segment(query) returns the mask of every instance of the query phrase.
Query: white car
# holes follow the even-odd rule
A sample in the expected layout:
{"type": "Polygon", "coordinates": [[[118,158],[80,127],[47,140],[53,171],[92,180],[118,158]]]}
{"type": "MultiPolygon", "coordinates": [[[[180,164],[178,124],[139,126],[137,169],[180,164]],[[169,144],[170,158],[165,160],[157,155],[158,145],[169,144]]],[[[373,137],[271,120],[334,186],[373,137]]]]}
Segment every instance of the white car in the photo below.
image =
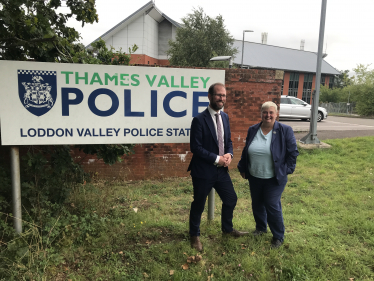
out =
{"type": "MultiPolygon", "coordinates": [[[[311,105],[299,99],[292,96],[283,95],[281,96],[280,107],[279,118],[294,119],[300,119],[305,120],[310,119],[311,115],[311,105]]],[[[319,122],[327,118],[328,114],[326,109],[322,107],[318,107],[318,111],[317,120],[319,122]]]]}

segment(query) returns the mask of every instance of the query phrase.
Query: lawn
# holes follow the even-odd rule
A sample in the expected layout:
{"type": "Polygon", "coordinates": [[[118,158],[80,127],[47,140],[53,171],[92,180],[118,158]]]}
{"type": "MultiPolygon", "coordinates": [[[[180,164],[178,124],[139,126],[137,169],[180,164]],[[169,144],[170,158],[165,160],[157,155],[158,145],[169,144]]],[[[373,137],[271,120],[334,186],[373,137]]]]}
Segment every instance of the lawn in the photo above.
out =
{"type": "MultiPolygon", "coordinates": [[[[192,200],[192,184],[190,178],[172,178],[154,181],[94,182],[78,186],[72,191],[69,201],[63,205],[52,205],[53,219],[41,227],[26,222],[23,236],[2,245],[0,256],[0,280],[201,280],[370,280],[374,280],[374,137],[329,140],[323,141],[333,146],[327,150],[300,150],[295,173],[289,176],[288,183],[282,197],[282,204],[286,230],[285,242],[281,248],[274,250],[270,249],[271,232],[259,237],[248,236],[239,238],[226,237],[221,234],[220,221],[221,201],[217,195],[215,205],[215,220],[207,221],[207,211],[202,215],[201,238],[204,248],[197,258],[202,260],[197,262],[193,260],[198,253],[190,247],[188,232],[189,207],[192,200]]],[[[233,168],[230,172],[238,198],[238,203],[234,212],[234,228],[241,230],[253,231],[255,227],[251,209],[251,203],[248,182],[241,178],[237,170],[233,168]]]]}

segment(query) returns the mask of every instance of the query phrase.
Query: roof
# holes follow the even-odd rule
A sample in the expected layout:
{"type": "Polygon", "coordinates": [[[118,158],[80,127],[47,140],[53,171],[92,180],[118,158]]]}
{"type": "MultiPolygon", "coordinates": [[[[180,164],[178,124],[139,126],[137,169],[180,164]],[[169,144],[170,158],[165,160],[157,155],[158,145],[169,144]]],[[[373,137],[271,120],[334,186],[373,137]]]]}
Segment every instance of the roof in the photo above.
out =
{"type": "MultiPolygon", "coordinates": [[[[275,46],[244,41],[244,51],[243,66],[248,66],[252,68],[261,68],[283,70],[288,71],[303,72],[316,73],[317,57],[317,53],[306,51],[275,46]]],[[[341,73],[324,60],[322,60],[322,64],[321,73],[326,74],[337,75],[341,73]]],[[[238,52],[233,63],[241,65],[242,53],[242,48],[243,40],[235,40],[233,46],[237,48],[238,52]]]]}
{"type": "Polygon", "coordinates": [[[91,44],[97,41],[101,38],[105,41],[112,36],[135,20],[141,15],[144,13],[148,14],[151,17],[156,21],[160,23],[165,19],[175,26],[177,27],[181,27],[181,24],[173,20],[169,17],[163,13],[156,7],[154,2],[150,1],[142,7],[129,16],[102,35],[85,47],[89,48],[91,44]]]}

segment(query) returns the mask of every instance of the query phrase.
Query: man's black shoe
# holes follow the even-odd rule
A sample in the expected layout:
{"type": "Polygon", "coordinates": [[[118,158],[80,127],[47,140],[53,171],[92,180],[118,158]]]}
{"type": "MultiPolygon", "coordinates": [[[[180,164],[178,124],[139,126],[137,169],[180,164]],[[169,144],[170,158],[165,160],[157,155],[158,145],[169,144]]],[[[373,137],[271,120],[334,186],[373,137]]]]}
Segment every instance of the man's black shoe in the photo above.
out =
{"type": "Polygon", "coordinates": [[[274,249],[276,249],[280,247],[280,246],[284,243],[279,240],[275,238],[272,238],[271,244],[271,248],[274,249]]]}
{"type": "Polygon", "coordinates": [[[256,230],[252,232],[253,236],[259,236],[267,232],[263,231],[261,231],[256,229],[256,230]]]}
{"type": "Polygon", "coordinates": [[[200,241],[199,236],[193,236],[190,238],[191,246],[191,247],[195,249],[200,252],[202,251],[203,247],[201,242],[200,241]]]}
{"type": "Polygon", "coordinates": [[[233,229],[233,231],[228,233],[224,232],[225,235],[229,235],[237,238],[238,237],[239,237],[249,234],[249,232],[241,231],[239,231],[235,229],[233,229]]]}

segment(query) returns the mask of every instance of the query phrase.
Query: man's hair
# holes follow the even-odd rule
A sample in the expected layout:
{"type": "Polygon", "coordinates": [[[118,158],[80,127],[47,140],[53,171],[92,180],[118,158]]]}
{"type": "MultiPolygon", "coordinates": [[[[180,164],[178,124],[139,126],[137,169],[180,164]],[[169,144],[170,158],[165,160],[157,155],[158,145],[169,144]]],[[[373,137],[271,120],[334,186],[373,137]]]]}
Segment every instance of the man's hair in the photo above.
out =
{"type": "Polygon", "coordinates": [[[274,107],[276,112],[278,111],[277,105],[273,102],[269,101],[265,102],[263,105],[262,103],[261,109],[261,113],[264,109],[268,109],[270,107],[274,107]]]}
{"type": "Polygon", "coordinates": [[[225,88],[225,85],[221,83],[216,83],[212,84],[209,88],[208,92],[210,95],[214,95],[215,93],[215,87],[218,86],[223,86],[221,87],[225,88]]]}

